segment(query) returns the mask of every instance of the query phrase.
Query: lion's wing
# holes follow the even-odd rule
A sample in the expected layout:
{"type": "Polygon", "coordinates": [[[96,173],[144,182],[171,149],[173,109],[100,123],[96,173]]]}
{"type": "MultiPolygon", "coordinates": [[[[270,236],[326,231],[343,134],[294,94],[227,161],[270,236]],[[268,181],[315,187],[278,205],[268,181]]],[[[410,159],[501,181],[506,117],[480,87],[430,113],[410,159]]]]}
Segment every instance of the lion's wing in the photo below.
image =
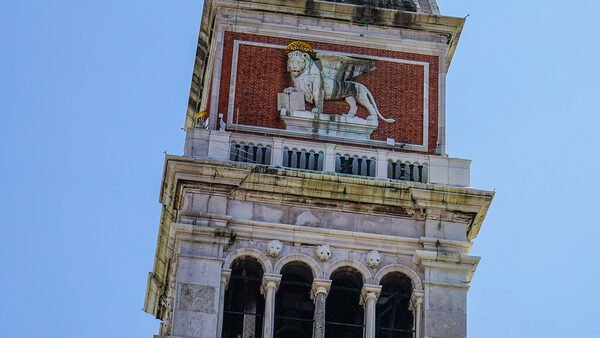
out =
{"type": "Polygon", "coordinates": [[[320,61],[322,73],[326,77],[342,81],[351,80],[364,73],[375,69],[375,63],[369,60],[353,58],[335,54],[328,54],[318,53],[316,58],[320,61]]]}

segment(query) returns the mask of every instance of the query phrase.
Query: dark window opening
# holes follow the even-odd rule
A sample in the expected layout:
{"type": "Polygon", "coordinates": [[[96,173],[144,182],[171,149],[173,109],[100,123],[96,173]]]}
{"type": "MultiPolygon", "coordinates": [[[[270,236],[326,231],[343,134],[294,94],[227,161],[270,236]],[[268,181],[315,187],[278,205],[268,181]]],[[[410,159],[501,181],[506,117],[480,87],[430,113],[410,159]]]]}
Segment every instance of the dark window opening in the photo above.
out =
{"type": "Polygon", "coordinates": [[[223,317],[223,338],[247,338],[251,337],[258,338],[262,338],[262,333],[264,309],[264,299],[260,292],[260,287],[263,275],[263,270],[261,266],[257,261],[249,259],[241,259],[236,261],[232,265],[232,270],[229,285],[225,293],[223,317]]]}
{"type": "Polygon", "coordinates": [[[276,295],[275,310],[274,338],[311,338],[313,329],[314,308],[314,304],[310,297],[311,290],[313,279],[312,272],[309,267],[302,263],[292,263],[285,266],[281,271],[282,277],[279,288],[276,295]]]}
{"type": "Polygon", "coordinates": [[[382,290],[376,308],[376,325],[377,329],[376,334],[376,338],[413,338],[413,314],[410,308],[410,303],[412,291],[411,279],[400,273],[392,273],[384,277],[381,282],[382,290]]]}
{"type": "Polygon", "coordinates": [[[340,268],[331,275],[332,284],[326,303],[326,319],[325,336],[328,338],[362,338],[364,329],[364,310],[362,305],[360,305],[360,295],[363,283],[362,278],[359,272],[352,268],[340,268]]]}

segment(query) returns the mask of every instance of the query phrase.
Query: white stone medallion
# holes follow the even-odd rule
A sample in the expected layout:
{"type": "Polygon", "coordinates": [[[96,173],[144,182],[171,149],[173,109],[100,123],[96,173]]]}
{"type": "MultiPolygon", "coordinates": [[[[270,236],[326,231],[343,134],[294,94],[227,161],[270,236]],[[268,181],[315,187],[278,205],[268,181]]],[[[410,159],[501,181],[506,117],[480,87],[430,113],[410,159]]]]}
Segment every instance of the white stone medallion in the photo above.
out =
{"type": "Polygon", "coordinates": [[[381,262],[381,254],[376,250],[371,250],[366,256],[365,260],[367,264],[369,267],[374,269],[378,268],[381,262]]]}
{"type": "Polygon", "coordinates": [[[283,248],[283,244],[281,241],[277,240],[272,240],[267,244],[266,251],[268,256],[275,258],[279,256],[283,248]]]}
{"type": "Polygon", "coordinates": [[[323,262],[324,262],[330,259],[332,255],[332,250],[331,246],[327,244],[322,244],[324,245],[319,245],[316,249],[316,254],[317,258],[323,262]]]}

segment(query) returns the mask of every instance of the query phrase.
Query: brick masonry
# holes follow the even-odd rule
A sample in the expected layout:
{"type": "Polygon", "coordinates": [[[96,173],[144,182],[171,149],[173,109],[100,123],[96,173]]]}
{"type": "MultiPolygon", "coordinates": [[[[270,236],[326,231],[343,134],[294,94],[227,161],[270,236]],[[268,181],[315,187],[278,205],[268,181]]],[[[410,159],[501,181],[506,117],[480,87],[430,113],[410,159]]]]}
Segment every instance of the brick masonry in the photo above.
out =
{"type": "MultiPolygon", "coordinates": [[[[358,76],[356,81],[365,84],[372,93],[383,116],[396,119],[395,123],[389,124],[381,122],[378,128],[372,133],[372,139],[385,141],[389,136],[399,142],[421,144],[423,131],[423,66],[382,61],[376,61],[377,70],[358,76]]],[[[287,57],[283,50],[249,45],[240,45],[239,54],[235,104],[233,121],[240,124],[285,129],[285,125],[277,110],[277,93],[282,92],[284,88],[294,86],[286,67],[287,57]]],[[[434,152],[437,139],[438,115],[438,56],[404,53],[400,52],[306,41],[315,49],[361,54],[426,62],[430,63],[429,94],[429,154],[434,152]]],[[[219,112],[226,114],[228,106],[230,81],[233,52],[233,44],[235,40],[250,41],[286,45],[294,40],[239,33],[226,32],[225,39],[219,101],[219,112]]],[[[348,106],[344,101],[327,101],[324,107],[325,112],[341,114],[347,112],[348,106]]],[[[358,117],[367,117],[366,110],[360,106],[358,117]]],[[[307,105],[307,109],[313,108],[307,105]]]]}

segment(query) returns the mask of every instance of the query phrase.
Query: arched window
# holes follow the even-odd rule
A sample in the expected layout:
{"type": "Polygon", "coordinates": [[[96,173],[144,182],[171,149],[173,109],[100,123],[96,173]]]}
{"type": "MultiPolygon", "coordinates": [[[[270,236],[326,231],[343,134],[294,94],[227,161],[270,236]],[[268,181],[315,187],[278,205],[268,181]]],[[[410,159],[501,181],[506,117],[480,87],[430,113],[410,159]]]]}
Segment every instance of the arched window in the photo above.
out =
{"type": "Polygon", "coordinates": [[[363,283],[361,274],[355,269],[348,267],[344,267],[333,272],[331,276],[332,283],[329,294],[326,301],[326,309],[325,322],[326,320],[325,335],[328,338],[362,338],[364,326],[364,310],[362,305],[360,305],[360,296],[363,283]]]}
{"type": "Polygon", "coordinates": [[[222,338],[247,338],[251,337],[258,338],[262,338],[262,332],[264,309],[264,299],[260,292],[260,287],[263,275],[263,270],[260,264],[256,260],[246,258],[237,260],[232,263],[232,271],[229,284],[225,294],[223,317],[223,325],[222,338]]]}
{"type": "Polygon", "coordinates": [[[410,278],[398,272],[393,272],[383,277],[381,281],[382,289],[376,308],[376,325],[377,329],[376,334],[376,338],[413,338],[413,314],[411,310],[410,303],[412,292],[412,284],[410,278]]]}
{"type": "Polygon", "coordinates": [[[314,304],[310,298],[313,277],[311,269],[306,265],[302,263],[291,263],[286,265],[281,271],[282,277],[279,288],[276,295],[275,308],[274,338],[312,338],[314,310],[314,304]]]}

